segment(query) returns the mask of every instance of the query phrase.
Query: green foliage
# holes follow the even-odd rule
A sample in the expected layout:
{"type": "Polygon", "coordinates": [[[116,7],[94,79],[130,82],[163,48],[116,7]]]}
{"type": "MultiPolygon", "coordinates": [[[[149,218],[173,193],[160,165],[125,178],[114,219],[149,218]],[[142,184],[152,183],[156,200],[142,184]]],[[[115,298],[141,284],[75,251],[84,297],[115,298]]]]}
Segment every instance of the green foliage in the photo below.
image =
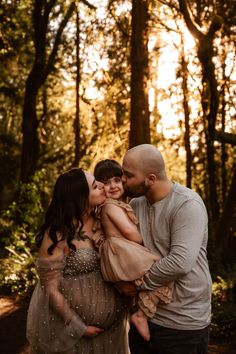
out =
{"type": "Polygon", "coordinates": [[[235,300],[236,286],[236,273],[230,275],[227,279],[223,279],[222,277],[218,276],[215,282],[213,282],[212,302],[212,317],[211,332],[211,336],[217,338],[217,337],[226,338],[235,338],[236,334],[236,304],[235,300]]]}
{"type": "Polygon", "coordinates": [[[9,247],[5,247],[9,252],[9,257],[0,260],[0,282],[1,292],[7,294],[11,294],[17,297],[25,297],[29,296],[32,290],[35,285],[37,278],[34,263],[34,256],[30,252],[28,248],[25,248],[25,252],[14,251],[14,249],[9,247]]]}
{"type": "Polygon", "coordinates": [[[10,293],[20,296],[25,296],[29,294],[36,281],[34,265],[34,259],[36,251],[35,242],[35,236],[42,221],[43,212],[42,201],[42,193],[45,192],[45,170],[41,170],[34,175],[31,182],[25,184],[21,183],[15,199],[6,211],[2,215],[0,221],[2,225],[1,240],[1,249],[4,249],[3,257],[0,261],[0,286],[3,292],[10,293]]]}

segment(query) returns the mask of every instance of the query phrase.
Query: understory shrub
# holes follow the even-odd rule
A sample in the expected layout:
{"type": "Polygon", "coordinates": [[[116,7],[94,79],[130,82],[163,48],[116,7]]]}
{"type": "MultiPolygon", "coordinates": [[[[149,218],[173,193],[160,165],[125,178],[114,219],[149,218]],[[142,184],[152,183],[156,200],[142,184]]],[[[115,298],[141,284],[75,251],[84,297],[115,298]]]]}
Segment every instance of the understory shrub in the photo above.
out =
{"type": "Polygon", "coordinates": [[[29,294],[34,286],[37,279],[35,269],[34,262],[37,251],[35,244],[35,236],[42,222],[43,215],[42,196],[48,193],[45,179],[46,171],[42,170],[37,172],[29,183],[21,183],[14,201],[2,214],[0,219],[1,227],[1,250],[2,248],[0,263],[0,284],[1,292],[7,294],[11,294],[16,296],[25,297],[29,294]]]}
{"type": "Polygon", "coordinates": [[[218,338],[236,338],[236,272],[234,270],[228,274],[227,280],[220,277],[219,275],[213,283],[212,300],[212,316],[211,333],[211,337],[218,338]]]}

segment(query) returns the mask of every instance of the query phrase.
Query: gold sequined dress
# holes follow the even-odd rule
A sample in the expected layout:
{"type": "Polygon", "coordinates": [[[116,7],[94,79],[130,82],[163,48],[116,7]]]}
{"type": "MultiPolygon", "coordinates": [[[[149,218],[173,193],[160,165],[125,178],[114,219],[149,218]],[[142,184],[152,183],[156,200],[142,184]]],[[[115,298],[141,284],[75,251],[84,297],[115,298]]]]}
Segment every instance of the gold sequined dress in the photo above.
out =
{"type": "Polygon", "coordinates": [[[129,354],[127,334],[127,307],[125,299],[116,291],[112,285],[104,282],[100,272],[100,267],[95,250],[88,248],[83,248],[75,251],[72,250],[68,256],[54,261],[46,259],[38,259],[36,265],[40,280],[36,287],[32,296],[28,312],[27,327],[27,336],[32,348],[32,353],[49,354],[53,353],[68,354],[129,354]],[[104,332],[92,338],[84,337],[83,335],[86,329],[86,325],[92,325],[97,327],[104,328],[104,332]],[[55,291],[55,287],[59,287],[59,292],[55,291]]]}

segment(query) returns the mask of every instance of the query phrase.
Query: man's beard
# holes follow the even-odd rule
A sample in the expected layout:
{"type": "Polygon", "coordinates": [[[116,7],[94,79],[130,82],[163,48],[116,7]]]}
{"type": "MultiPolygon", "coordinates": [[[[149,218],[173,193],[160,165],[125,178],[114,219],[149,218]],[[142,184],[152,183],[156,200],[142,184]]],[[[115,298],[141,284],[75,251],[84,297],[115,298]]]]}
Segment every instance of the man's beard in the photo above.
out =
{"type": "Polygon", "coordinates": [[[128,188],[125,186],[125,193],[128,197],[133,198],[139,197],[144,195],[149,191],[150,187],[145,185],[145,182],[142,182],[141,184],[134,187],[128,188]]]}

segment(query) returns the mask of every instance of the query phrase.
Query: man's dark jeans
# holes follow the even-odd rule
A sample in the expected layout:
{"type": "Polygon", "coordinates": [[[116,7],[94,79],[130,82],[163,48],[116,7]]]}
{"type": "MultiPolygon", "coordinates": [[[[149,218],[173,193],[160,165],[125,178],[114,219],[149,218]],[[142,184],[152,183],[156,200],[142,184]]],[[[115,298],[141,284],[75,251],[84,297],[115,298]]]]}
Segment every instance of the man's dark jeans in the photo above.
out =
{"type": "Polygon", "coordinates": [[[209,332],[209,326],[203,329],[199,330],[178,330],[166,328],[149,322],[149,327],[151,336],[151,340],[148,342],[143,339],[138,333],[134,326],[131,325],[129,335],[129,342],[130,346],[131,354],[207,354],[208,350],[209,332]]]}

